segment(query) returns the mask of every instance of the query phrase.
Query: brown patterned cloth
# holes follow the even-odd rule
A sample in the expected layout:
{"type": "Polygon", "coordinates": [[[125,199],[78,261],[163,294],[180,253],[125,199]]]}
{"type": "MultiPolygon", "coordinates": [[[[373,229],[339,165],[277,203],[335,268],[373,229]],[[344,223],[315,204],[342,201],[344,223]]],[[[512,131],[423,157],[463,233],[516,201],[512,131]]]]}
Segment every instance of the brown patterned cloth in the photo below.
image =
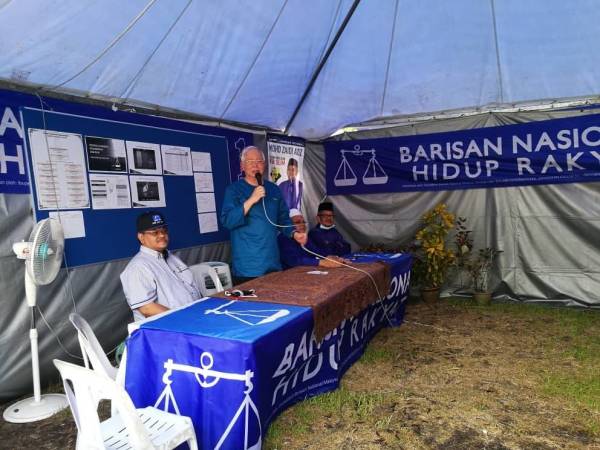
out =
{"type": "MultiPolygon", "coordinates": [[[[332,268],[320,268],[309,266],[300,266],[285,271],[271,273],[253,280],[235,286],[236,289],[255,289],[257,298],[242,298],[246,300],[311,307],[313,311],[315,336],[318,342],[345,319],[352,317],[368,306],[378,300],[378,294],[370,277],[364,273],[346,267],[332,268]],[[309,274],[308,272],[317,270],[328,273],[326,275],[309,274]]],[[[390,268],[388,264],[380,261],[372,263],[355,263],[354,266],[369,273],[374,279],[381,296],[388,295],[390,283],[390,268]]],[[[231,299],[235,297],[226,297],[223,292],[214,296],[231,299]]]]}

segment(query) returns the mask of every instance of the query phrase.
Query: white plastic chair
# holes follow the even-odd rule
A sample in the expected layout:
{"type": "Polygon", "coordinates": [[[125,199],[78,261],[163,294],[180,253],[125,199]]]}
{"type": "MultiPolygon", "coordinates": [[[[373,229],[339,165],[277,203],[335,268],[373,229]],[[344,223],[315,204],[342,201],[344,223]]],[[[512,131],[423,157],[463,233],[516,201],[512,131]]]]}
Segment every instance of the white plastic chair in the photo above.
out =
{"type": "Polygon", "coordinates": [[[224,290],[224,289],[216,271],[213,267],[205,263],[201,263],[190,266],[189,268],[192,272],[198,288],[200,289],[202,295],[205,296],[211,295],[224,290]],[[209,285],[207,278],[213,283],[209,285]]]}
{"type": "Polygon", "coordinates": [[[233,286],[232,281],[231,271],[229,266],[227,263],[219,261],[210,261],[203,263],[212,267],[216,272],[221,283],[223,289],[228,289],[233,286]]]}
{"type": "Polygon", "coordinates": [[[56,359],[54,363],[61,375],[65,390],[78,431],[76,448],[79,450],[116,449],[124,450],[128,449],[143,450],[158,449],[165,450],[174,448],[186,441],[191,450],[197,450],[196,435],[190,418],[173,414],[151,407],[136,409],[126,391],[110,378],[90,369],[56,359]],[[100,400],[111,400],[117,407],[118,414],[100,423],[97,408],[100,400]]]}
{"type": "Polygon", "coordinates": [[[69,319],[78,332],[78,338],[85,365],[88,369],[90,362],[93,369],[100,372],[112,379],[115,380],[117,376],[117,369],[111,364],[106,355],[88,322],[76,313],[70,313],[69,319]]]}

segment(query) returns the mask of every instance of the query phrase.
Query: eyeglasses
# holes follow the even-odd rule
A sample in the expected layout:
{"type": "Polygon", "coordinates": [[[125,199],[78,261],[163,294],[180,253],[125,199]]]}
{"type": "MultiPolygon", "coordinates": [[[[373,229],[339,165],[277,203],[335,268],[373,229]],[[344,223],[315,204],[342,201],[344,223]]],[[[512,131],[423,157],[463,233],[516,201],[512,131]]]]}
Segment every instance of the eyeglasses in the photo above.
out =
{"type": "Polygon", "coordinates": [[[333,219],[334,218],[334,214],[318,214],[319,217],[325,218],[329,218],[333,219]]]}
{"type": "Polygon", "coordinates": [[[160,235],[168,235],[168,229],[167,227],[163,227],[163,228],[154,229],[154,230],[145,231],[144,233],[153,237],[156,237],[160,235]]]}
{"type": "Polygon", "coordinates": [[[265,162],[265,160],[244,160],[243,162],[244,164],[253,165],[263,165],[265,162]]]}

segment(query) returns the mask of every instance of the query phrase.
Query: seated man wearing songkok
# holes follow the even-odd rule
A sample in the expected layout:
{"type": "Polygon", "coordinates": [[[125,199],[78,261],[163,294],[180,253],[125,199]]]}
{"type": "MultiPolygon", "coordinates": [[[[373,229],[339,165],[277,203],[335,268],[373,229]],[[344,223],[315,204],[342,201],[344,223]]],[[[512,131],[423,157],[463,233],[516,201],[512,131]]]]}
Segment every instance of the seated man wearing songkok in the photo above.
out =
{"type": "Polygon", "coordinates": [[[120,276],[124,292],[128,303],[133,312],[135,321],[154,315],[170,309],[186,305],[202,297],[189,268],[177,257],[168,251],[169,237],[167,224],[163,215],[155,210],[139,215],[137,219],[137,237],[141,245],[139,251],[128,264],[120,276]]]}
{"type": "MultiPolygon", "coordinates": [[[[299,266],[317,266],[326,268],[341,267],[340,263],[349,264],[349,261],[334,255],[327,255],[327,259],[321,259],[306,251],[295,241],[281,233],[278,236],[278,240],[281,262],[284,269],[299,266]]],[[[306,233],[306,223],[303,217],[299,212],[295,211],[290,213],[292,222],[295,226],[296,231],[300,233],[306,233]]],[[[305,247],[312,251],[316,251],[313,248],[309,239],[305,247]]]]}
{"type": "Polygon", "coordinates": [[[317,224],[314,228],[310,230],[308,237],[313,248],[321,255],[334,255],[341,256],[349,254],[351,251],[350,243],[346,242],[340,233],[335,229],[333,204],[330,202],[322,202],[318,207],[317,224]]]}

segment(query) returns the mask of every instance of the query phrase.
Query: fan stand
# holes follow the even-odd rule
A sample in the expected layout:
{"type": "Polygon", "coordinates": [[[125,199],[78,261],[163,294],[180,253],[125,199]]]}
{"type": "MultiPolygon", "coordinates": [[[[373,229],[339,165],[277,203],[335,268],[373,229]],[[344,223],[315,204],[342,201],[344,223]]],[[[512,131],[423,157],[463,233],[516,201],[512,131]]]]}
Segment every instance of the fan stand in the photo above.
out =
{"type": "MultiPolygon", "coordinates": [[[[3,418],[8,422],[17,423],[26,423],[38,421],[49,417],[69,406],[66,396],[62,394],[49,394],[41,395],[39,367],[38,342],[38,335],[35,322],[36,312],[36,306],[30,304],[31,318],[31,327],[29,333],[31,347],[34,397],[27,398],[19,401],[6,408],[3,414],[3,418]]],[[[28,283],[32,279],[26,281],[26,290],[28,301],[33,298],[35,303],[35,291],[31,297],[29,291],[31,288],[36,289],[34,282],[28,283]]],[[[30,277],[26,269],[25,274],[26,279],[30,277]]]]}
{"type": "Polygon", "coordinates": [[[46,394],[39,397],[39,401],[32,397],[16,402],[4,411],[3,416],[5,421],[13,423],[28,423],[42,420],[52,416],[69,405],[64,394],[46,394]]]}

